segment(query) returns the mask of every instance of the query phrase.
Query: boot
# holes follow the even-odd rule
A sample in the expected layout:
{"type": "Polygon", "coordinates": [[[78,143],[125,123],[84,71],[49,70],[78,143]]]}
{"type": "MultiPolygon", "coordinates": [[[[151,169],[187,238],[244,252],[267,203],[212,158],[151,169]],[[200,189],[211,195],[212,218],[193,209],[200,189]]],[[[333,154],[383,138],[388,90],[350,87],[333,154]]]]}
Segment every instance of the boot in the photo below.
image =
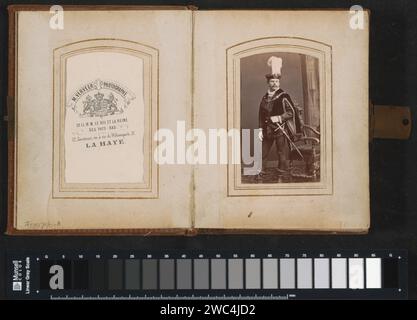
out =
{"type": "Polygon", "coordinates": [[[276,169],[278,174],[281,175],[289,175],[289,161],[287,160],[280,160],[279,163],[278,168],[276,169]]]}
{"type": "Polygon", "coordinates": [[[264,160],[262,162],[262,168],[258,175],[261,176],[265,176],[267,173],[266,169],[267,167],[267,162],[268,161],[264,160]]]}

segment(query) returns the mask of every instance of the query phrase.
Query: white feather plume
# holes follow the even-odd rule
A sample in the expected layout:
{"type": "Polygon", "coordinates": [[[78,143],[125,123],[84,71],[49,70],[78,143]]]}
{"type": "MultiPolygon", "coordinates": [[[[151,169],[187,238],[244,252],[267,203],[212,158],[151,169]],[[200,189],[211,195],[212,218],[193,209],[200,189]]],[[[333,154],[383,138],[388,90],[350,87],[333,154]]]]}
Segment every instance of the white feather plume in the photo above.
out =
{"type": "Polygon", "coordinates": [[[272,56],[268,59],[267,64],[270,68],[271,66],[271,74],[281,75],[282,62],[282,58],[276,57],[277,56],[272,56]]]}

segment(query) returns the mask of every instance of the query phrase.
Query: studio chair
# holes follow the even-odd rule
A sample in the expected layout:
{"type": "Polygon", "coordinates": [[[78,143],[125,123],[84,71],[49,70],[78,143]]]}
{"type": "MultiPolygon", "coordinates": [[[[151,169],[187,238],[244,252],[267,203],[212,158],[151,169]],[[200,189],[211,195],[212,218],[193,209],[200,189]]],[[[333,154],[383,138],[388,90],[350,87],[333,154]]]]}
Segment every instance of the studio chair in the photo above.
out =
{"type": "Polygon", "coordinates": [[[315,128],[309,125],[304,124],[302,128],[302,132],[294,137],[294,142],[301,153],[303,157],[293,148],[290,154],[290,173],[291,177],[298,180],[299,179],[305,181],[317,181],[320,177],[320,133],[319,128],[315,128]]]}

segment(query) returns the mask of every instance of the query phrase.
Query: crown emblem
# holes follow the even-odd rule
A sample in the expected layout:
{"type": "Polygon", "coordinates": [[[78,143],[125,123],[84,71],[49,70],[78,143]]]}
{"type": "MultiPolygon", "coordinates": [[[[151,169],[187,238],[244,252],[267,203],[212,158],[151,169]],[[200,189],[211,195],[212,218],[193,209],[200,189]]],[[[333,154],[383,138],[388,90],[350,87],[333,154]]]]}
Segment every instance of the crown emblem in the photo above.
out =
{"type": "Polygon", "coordinates": [[[105,95],[99,92],[98,92],[93,96],[97,99],[95,100],[102,100],[104,96],[105,95]]]}

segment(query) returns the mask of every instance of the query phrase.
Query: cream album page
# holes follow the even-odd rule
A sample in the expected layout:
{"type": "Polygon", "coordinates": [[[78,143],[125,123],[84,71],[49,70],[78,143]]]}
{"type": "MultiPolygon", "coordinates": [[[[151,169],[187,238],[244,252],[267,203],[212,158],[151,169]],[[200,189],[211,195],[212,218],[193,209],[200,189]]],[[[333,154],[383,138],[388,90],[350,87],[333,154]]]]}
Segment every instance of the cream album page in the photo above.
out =
{"type": "Polygon", "coordinates": [[[224,130],[217,133],[220,151],[222,143],[227,143],[228,161],[218,165],[197,165],[194,170],[195,188],[195,228],[244,229],[326,232],[366,232],[369,226],[368,102],[368,71],[369,19],[367,11],[355,16],[348,11],[199,11],[195,12],[194,39],[194,126],[207,132],[213,128],[224,130]]]}
{"type": "Polygon", "coordinates": [[[64,9],[62,28],[54,28],[53,14],[48,11],[16,11],[16,35],[15,150],[15,228],[19,230],[104,229],[144,229],[191,228],[192,182],[191,166],[182,164],[158,165],[154,154],[158,141],[154,138],[160,127],[176,132],[177,120],[183,120],[186,125],[190,124],[191,107],[192,13],[186,10],[76,10],[64,9]]]}

